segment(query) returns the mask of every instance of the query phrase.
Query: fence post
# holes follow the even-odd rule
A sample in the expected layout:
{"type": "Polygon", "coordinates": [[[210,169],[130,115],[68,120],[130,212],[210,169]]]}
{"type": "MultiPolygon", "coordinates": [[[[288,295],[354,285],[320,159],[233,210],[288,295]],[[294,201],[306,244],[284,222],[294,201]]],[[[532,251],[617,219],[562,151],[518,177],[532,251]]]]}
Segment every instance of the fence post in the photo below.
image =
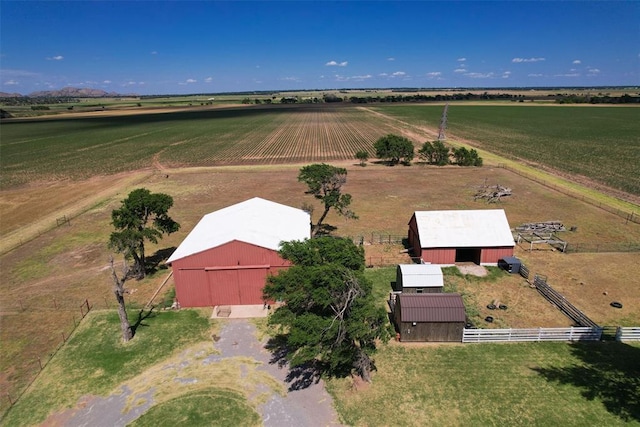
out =
{"type": "Polygon", "coordinates": [[[64,331],[60,334],[62,334],[63,343],[66,343],[66,338],[64,332],[64,331]]]}
{"type": "Polygon", "coordinates": [[[38,360],[40,368],[41,371],[43,368],[42,361],[41,363],[41,359],[38,355],[38,360]]]}

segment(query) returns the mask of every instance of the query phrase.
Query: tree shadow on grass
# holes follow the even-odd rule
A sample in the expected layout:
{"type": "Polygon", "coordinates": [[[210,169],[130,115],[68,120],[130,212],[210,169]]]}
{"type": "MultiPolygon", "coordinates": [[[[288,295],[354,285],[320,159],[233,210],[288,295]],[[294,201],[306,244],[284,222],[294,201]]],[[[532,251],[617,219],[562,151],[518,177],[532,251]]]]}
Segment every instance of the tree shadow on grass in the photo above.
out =
{"type": "Polygon", "coordinates": [[[304,389],[319,382],[324,371],[324,367],[318,362],[308,363],[296,366],[288,366],[288,357],[291,350],[287,344],[287,336],[283,334],[279,334],[269,339],[265,347],[272,355],[269,364],[275,364],[281,368],[288,367],[289,370],[285,379],[285,381],[289,384],[288,391],[292,391],[304,389]]]}
{"type": "Polygon", "coordinates": [[[582,362],[568,367],[534,368],[537,372],[549,381],[572,385],[580,389],[584,397],[589,400],[600,399],[608,411],[626,421],[640,421],[640,347],[632,346],[618,342],[601,342],[597,343],[577,343],[572,345],[572,354],[582,362]]]}
{"type": "Polygon", "coordinates": [[[169,267],[165,264],[160,264],[162,263],[171,256],[171,254],[178,248],[174,247],[170,247],[168,248],[160,249],[152,255],[145,258],[145,269],[147,274],[152,274],[160,270],[164,270],[169,267]]]}
{"type": "Polygon", "coordinates": [[[135,323],[134,322],[131,326],[132,335],[135,336],[138,328],[141,326],[149,326],[143,323],[143,321],[148,318],[156,316],[156,315],[153,311],[155,307],[156,306],[152,306],[150,310],[146,311],[146,313],[144,309],[140,309],[138,313],[138,316],[135,323]]]}

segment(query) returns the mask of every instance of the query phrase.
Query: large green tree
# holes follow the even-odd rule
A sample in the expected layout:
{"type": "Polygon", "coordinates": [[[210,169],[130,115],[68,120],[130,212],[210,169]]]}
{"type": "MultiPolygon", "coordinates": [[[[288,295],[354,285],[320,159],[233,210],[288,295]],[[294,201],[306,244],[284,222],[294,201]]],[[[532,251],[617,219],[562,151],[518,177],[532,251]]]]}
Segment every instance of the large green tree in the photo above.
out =
{"type": "Polygon", "coordinates": [[[393,165],[397,164],[401,161],[406,164],[409,164],[414,157],[414,145],[410,140],[404,137],[392,134],[389,134],[380,138],[373,144],[378,158],[386,160],[393,165]]]}
{"type": "Polygon", "coordinates": [[[116,230],[110,236],[109,244],[111,248],[124,255],[126,259],[133,259],[133,265],[130,274],[137,278],[143,278],[146,272],[145,247],[145,240],[156,244],[164,233],[170,234],[180,229],[180,225],[168,215],[168,211],[173,205],[173,197],[162,193],[152,193],[143,187],[132,191],[122,203],[120,208],[112,211],[112,223],[116,230]]]}
{"type": "Polygon", "coordinates": [[[317,222],[313,227],[311,235],[314,236],[322,229],[323,222],[330,210],[334,209],[338,214],[351,219],[357,219],[357,215],[349,209],[352,198],[350,194],[342,194],[342,187],[346,182],[347,171],[348,170],[323,163],[308,165],[301,168],[298,177],[298,182],[304,182],[308,187],[307,194],[311,194],[323,203],[323,211],[317,222]]]}
{"type": "Polygon", "coordinates": [[[418,152],[420,158],[427,162],[427,163],[441,166],[449,164],[449,148],[446,147],[443,142],[439,141],[435,141],[432,143],[427,141],[423,145],[418,152]]]}
{"type": "Polygon", "coordinates": [[[373,298],[372,285],[364,276],[364,251],[350,240],[325,236],[304,241],[284,242],[280,251],[281,256],[294,263],[289,269],[269,278],[264,290],[266,299],[284,301],[283,305],[277,308],[268,321],[273,325],[280,325],[287,359],[292,367],[314,365],[323,376],[342,377],[355,373],[368,382],[371,378],[371,371],[375,369],[373,357],[377,342],[386,342],[390,337],[390,326],[386,312],[373,298]]]}
{"type": "Polygon", "coordinates": [[[475,149],[471,149],[469,150],[464,147],[460,147],[453,150],[453,156],[457,165],[462,166],[483,166],[483,160],[475,149]]]}

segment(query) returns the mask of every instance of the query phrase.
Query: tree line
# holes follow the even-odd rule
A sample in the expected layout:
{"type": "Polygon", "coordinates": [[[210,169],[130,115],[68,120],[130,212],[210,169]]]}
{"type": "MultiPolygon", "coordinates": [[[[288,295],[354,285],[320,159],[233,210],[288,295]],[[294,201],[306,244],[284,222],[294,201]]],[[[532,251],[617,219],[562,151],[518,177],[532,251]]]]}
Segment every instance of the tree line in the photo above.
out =
{"type": "MultiPolygon", "coordinates": [[[[424,142],[417,152],[418,156],[422,162],[427,164],[441,166],[452,164],[463,166],[483,166],[483,160],[475,149],[447,147],[442,141],[437,140],[432,142],[424,142]]],[[[392,134],[389,134],[378,139],[374,144],[375,153],[377,158],[381,159],[390,165],[396,165],[400,163],[406,165],[410,165],[416,154],[414,144],[408,138],[392,134]]],[[[359,160],[361,166],[365,166],[369,158],[368,152],[361,150],[354,154],[355,159],[359,160]]]]}

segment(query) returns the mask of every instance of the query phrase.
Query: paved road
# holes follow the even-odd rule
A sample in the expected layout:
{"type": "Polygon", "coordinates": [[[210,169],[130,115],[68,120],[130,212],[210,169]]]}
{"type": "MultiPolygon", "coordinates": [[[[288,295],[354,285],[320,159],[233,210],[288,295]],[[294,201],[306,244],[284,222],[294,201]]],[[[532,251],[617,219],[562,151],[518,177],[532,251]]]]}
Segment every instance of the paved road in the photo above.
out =
{"type": "MultiPolygon", "coordinates": [[[[331,396],[326,392],[323,382],[307,381],[308,387],[290,391],[284,396],[272,392],[271,397],[257,408],[263,419],[264,426],[293,427],[306,427],[340,426],[331,396]]],[[[142,395],[135,396],[135,400],[143,399],[144,405],[136,406],[130,411],[123,414],[127,399],[131,394],[131,390],[124,386],[119,394],[114,394],[105,398],[99,397],[85,397],[75,408],[53,415],[42,425],[49,426],[74,426],[103,427],[124,426],[140,416],[153,405],[153,388],[142,395]]],[[[221,354],[211,355],[201,360],[201,364],[210,364],[227,358],[240,357],[248,357],[260,362],[258,369],[263,370],[284,383],[287,389],[292,385],[285,380],[290,371],[286,367],[279,367],[277,363],[270,363],[272,355],[256,337],[254,325],[245,319],[229,319],[222,327],[219,340],[214,344],[221,354]]],[[[267,392],[271,389],[265,384],[259,388],[258,392],[267,392]]],[[[184,360],[185,366],[191,362],[184,360]]]]}

